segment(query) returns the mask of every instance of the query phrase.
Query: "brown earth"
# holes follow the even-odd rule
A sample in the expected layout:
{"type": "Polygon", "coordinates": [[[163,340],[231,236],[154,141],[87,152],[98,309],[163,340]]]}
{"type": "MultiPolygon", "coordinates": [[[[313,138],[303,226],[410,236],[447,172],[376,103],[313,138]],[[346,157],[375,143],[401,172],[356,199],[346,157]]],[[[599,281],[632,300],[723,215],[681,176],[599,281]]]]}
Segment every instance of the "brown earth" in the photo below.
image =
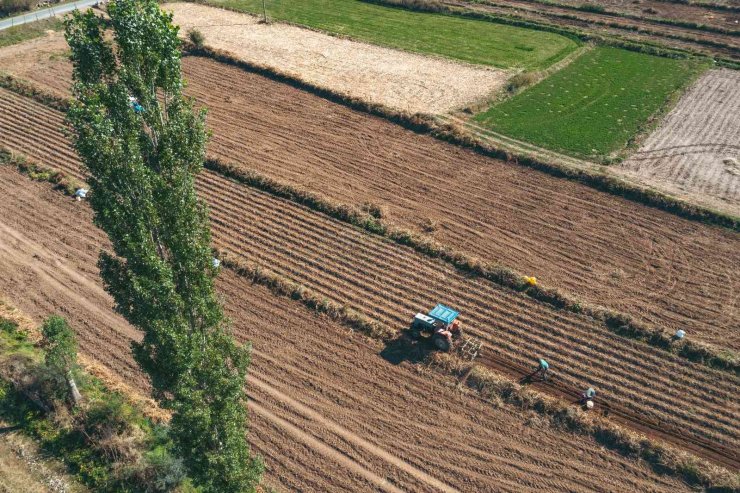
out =
{"type": "MultiPolygon", "coordinates": [[[[617,336],[591,319],[564,312],[478,279],[470,279],[443,264],[290,203],[233,183],[209,171],[202,176],[199,186],[210,206],[215,244],[235,257],[257,262],[318,292],[330,300],[349,305],[397,330],[406,326],[411,315],[441,301],[461,309],[470,332],[486,341],[485,362],[518,378],[528,373],[537,355],[547,358],[556,370],[557,386],[543,389],[577,398],[578,393],[590,385],[597,386],[605,406],[622,406],[629,420],[680,445],[725,464],[738,464],[737,452],[731,450],[740,443],[740,418],[735,411],[740,405],[737,376],[691,363],[670,353],[617,336]]],[[[63,116],[51,109],[1,90],[0,99],[9,113],[0,113],[0,129],[4,130],[3,144],[80,177],[79,164],[57,129],[63,116]]]]}
{"type": "MultiPolygon", "coordinates": [[[[248,383],[250,402],[252,447],[266,458],[268,484],[287,491],[570,491],[689,491],[684,484],[652,472],[646,465],[623,458],[588,439],[551,429],[537,414],[516,412],[507,406],[496,408],[457,390],[438,374],[425,372],[407,363],[392,365],[377,354],[381,347],[321,317],[317,317],[294,302],[278,298],[226,270],[218,281],[238,338],[255,342],[254,360],[248,383]]],[[[0,203],[0,221],[4,234],[0,236],[0,283],[15,305],[39,320],[54,311],[69,316],[77,331],[82,351],[124,376],[134,369],[127,380],[145,389],[145,380],[134,368],[128,346],[136,332],[112,312],[94,266],[99,248],[105,244],[99,231],[92,226],[88,208],[50,190],[47,184],[33,183],[9,167],[0,167],[0,191],[6,199],[0,203]]]]}
{"type": "Polygon", "coordinates": [[[618,167],[622,169],[630,176],[636,176],[642,180],[667,186],[680,193],[685,192],[700,194],[706,197],[716,197],[723,203],[733,205],[740,212],[740,116],[740,72],[726,69],[709,71],[697,81],[662,122],[659,128],[648,137],[638,151],[618,167]]]}
{"type": "MultiPolygon", "coordinates": [[[[627,18],[619,16],[584,11],[527,0],[490,0],[480,3],[474,0],[443,0],[442,4],[480,12],[509,16],[531,21],[577,29],[583,31],[614,36],[630,41],[640,42],[657,43],[669,48],[688,50],[712,56],[719,56],[736,61],[740,60],[740,37],[736,34],[740,27],[735,21],[739,18],[737,13],[710,13],[709,16],[721,16],[727,20],[720,22],[721,26],[715,26],[734,32],[712,32],[691,27],[685,27],[658,22],[649,18],[660,16],[639,14],[640,18],[627,18]]],[[[682,19],[691,22],[703,22],[707,17],[682,19]]],[[[696,8],[706,11],[705,7],[691,7],[692,13],[696,8]]],[[[578,2],[579,5],[600,2],[578,2]]],[[[663,11],[672,9],[673,5],[667,10],[664,6],[663,11]]]]}
{"type": "MultiPolygon", "coordinates": [[[[422,231],[429,224],[435,229],[430,235],[440,242],[488,261],[496,261],[539,279],[544,285],[561,288],[587,301],[631,314],[640,320],[668,330],[685,329],[691,338],[736,351],[740,350],[740,278],[734,272],[740,263],[740,235],[693,222],[566,180],[488,158],[403,129],[384,120],[370,116],[254,74],[202,58],[189,57],[184,60],[184,71],[189,83],[188,92],[209,108],[208,123],[215,130],[208,155],[270,176],[278,180],[319,193],[331,199],[349,204],[376,203],[386,211],[386,217],[400,226],[422,231]]],[[[45,89],[68,90],[70,73],[69,64],[61,61],[43,73],[29,73],[28,78],[45,89]]],[[[55,155],[33,148],[34,157],[54,161],[55,155]]],[[[64,146],[59,152],[74,160],[72,152],[64,146]]]]}

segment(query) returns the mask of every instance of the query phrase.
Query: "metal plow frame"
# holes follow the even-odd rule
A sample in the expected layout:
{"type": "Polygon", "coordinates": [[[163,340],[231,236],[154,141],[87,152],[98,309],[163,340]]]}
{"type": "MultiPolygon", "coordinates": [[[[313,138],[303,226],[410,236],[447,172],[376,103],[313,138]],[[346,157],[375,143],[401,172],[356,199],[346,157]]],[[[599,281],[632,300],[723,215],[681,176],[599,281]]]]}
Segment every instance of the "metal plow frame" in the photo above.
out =
{"type": "Polygon", "coordinates": [[[460,357],[464,359],[469,361],[473,361],[479,354],[483,344],[481,340],[473,337],[465,336],[462,341],[457,347],[456,351],[460,357]]]}

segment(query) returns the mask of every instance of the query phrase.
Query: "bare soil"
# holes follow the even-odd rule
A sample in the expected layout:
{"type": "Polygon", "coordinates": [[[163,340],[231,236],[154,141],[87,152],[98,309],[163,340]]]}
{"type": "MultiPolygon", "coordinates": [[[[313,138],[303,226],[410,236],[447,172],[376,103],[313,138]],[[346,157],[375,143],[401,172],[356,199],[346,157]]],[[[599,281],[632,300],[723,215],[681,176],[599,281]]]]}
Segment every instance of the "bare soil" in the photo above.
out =
{"type": "Polygon", "coordinates": [[[740,72],[725,69],[709,71],[697,81],[662,122],[660,128],[650,135],[636,153],[620,166],[629,175],[674,189],[677,193],[697,193],[707,199],[714,198],[716,202],[733,205],[740,212],[740,72]]]}
{"type": "Polygon", "coordinates": [[[0,49],[0,73],[4,72],[26,80],[32,81],[55,95],[61,97],[68,97],[70,93],[72,68],[68,60],[69,49],[62,33],[53,32],[43,37],[12,45],[0,49]]]}
{"type": "MultiPolygon", "coordinates": [[[[591,384],[598,388],[606,411],[613,408],[626,417],[624,422],[723,464],[738,464],[737,449],[740,439],[738,377],[686,361],[667,352],[620,337],[592,319],[561,311],[490,283],[462,275],[446,265],[303,208],[231,182],[212,172],[203,173],[198,188],[210,206],[215,245],[237,258],[254,261],[312,289],[328,299],[348,305],[396,329],[406,328],[411,315],[441,301],[461,309],[469,331],[486,342],[485,363],[518,379],[529,373],[536,358],[545,356],[558,375],[552,386],[544,385],[542,390],[574,399],[591,384]]],[[[82,178],[79,165],[56,128],[62,123],[62,115],[41,105],[0,90],[1,102],[12,114],[0,115],[3,144],[41,159],[50,165],[82,178]],[[21,126],[7,123],[22,113],[21,126]]],[[[394,348],[387,348],[389,360],[394,348]]]]}
{"type": "MultiPolygon", "coordinates": [[[[252,447],[266,458],[268,485],[287,491],[523,491],[688,491],[686,485],[652,471],[644,464],[621,457],[589,439],[550,429],[536,414],[516,412],[507,406],[497,408],[454,389],[453,383],[406,363],[392,364],[377,354],[382,348],[321,317],[317,317],[291,301],[275,298],[268,292],[224,270],[218,283],[239,340],[253,340],[256,349],[248,383],[250,402],[252,447]]],[[[14,236],[0,235],[4,251],[0,259],[0,282],[15,305],[39,319],[54,311],[69,315],[78,333],[82,351],[124,375],[131,367],[128,346],[134,331],[110,311],[110,304],[97,296],[101,284],[94,267],[98,249],[106,244],[91,223],[88,208],[51,191],[47,184],[33,183],[9,167],[0,167],[0,191],[6,199],[0,203],[0,225],[14,236]],[[57,277],[52,282],[44,272],[57,277]],[[69,266],[69,270],[47,266],[69,266]]],[[[128,381],[146,389],[145,381],[136,370],[128,381]]]]}
{"type": "Polygon", "coordinates": [[[266,66],[297,77],[305,81],[349,96],[410,113],[445,113],[485,99],[491,94],[501,88],[509,76],[509,72],[453,62],[444,59],[419,55],[339,38],[314,31],[279,23],[260,24],[257,17],[193,3],[173,3],[162,6],[174,13],[174,22],[181,26],[181,35],[185,37],[190,28],[196,28],[204,35],[206,46],[227,51],[236,57],[261,66],[266,66]]]}
{"type": "MultiPolygon", "coordinates": [[[[387,220],[410,229],[428,232],[433,239],[490,262],[499,262],[540,280],[544,285],[561,288],[589,302],[625,312],[641,320],[667,330],[685,329],[691,338],[736,351],[740,350],[740,279],[734,272],[740,263],[740,235],[690,221],[572,182],[488,158],[403,129],[384,120],[367,115],[257,75],[203,58],[189,57],[182,62],[190,93],[209,108],[208,124],[215,130],[208,155],[347,204],[375,203],[383,208],[387,220]]],[[[28,74],[33,82],[44,88],[69,86],[69,63],[60,61],[44,74],[28,74]]],[[[74,154],[65,144],[51,152],[33,145],[32,156],[52,163],[60,156],[74,161],[74,154]]],[[[9,104],[6,110],[16,128],[24,128],[24,124],[9,104]]]]}

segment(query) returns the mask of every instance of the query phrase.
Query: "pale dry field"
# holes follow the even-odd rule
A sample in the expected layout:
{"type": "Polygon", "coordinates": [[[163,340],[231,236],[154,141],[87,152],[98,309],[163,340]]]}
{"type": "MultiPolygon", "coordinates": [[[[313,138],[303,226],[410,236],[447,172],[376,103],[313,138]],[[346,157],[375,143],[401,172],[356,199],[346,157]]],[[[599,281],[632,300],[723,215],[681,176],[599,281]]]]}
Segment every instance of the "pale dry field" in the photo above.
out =
{"type": "Polygon", "coordinates": [[[639,150],[620,166],[621,172],[678,195],[688,195],[712,207],[740,214],[740,72],[727,69],[710,70],[696,82],[668,115],[657,130],[649,136],[639,150]]]}
{"type": "Polygon", "coordinates": [[[356,98],[411,113],[445,113],[486,98],[504,84],[509,74],[505,71],[468,65],[433,57],[423,56],[335,37],[309,30],[279,23],[267,25],[259,24],[259,19],[253,16],[191,3],[170,3],[162,7],[174,13],[174,23],[181,25],[181,35],[185,36],[189,29],[196,28],[204,34],[206,46],[226,51],[243,60],[278,70],[318,86],[356,98]]]}

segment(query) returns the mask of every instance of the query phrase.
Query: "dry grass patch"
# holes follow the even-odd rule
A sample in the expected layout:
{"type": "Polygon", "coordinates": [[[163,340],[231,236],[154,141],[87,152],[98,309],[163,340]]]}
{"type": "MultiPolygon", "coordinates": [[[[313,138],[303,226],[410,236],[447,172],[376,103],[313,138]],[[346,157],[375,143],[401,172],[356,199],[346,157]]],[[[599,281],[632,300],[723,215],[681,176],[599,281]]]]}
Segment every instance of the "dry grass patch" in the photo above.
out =
{"type": "Polygon", "coordinates": [[[191,29],[197,29],[204,37],[205,46],[226,51],[247,62],[272,68],[310,83],[349,96],[410,113],[445,113],[486,98],[504,85],[509,73],[498,69],[478,67],[427,56],[418,55],[335,37],[302,28],[278,23],[261,24],[258,17],[191,3],[174,3],[163,6],[174,13],[174,22],[181,26],[181,35],[185,37],[191,29]]]}
{"type": "Polygon", "coordinates": [[[635,177],[680,196],[688,196],[693,200],[740,215],[740,126],[740,72],[725,69],[709,71],[685,94],[656,131],[650,135],[638,151],[620,166],[622,173],[635,177]]]}

